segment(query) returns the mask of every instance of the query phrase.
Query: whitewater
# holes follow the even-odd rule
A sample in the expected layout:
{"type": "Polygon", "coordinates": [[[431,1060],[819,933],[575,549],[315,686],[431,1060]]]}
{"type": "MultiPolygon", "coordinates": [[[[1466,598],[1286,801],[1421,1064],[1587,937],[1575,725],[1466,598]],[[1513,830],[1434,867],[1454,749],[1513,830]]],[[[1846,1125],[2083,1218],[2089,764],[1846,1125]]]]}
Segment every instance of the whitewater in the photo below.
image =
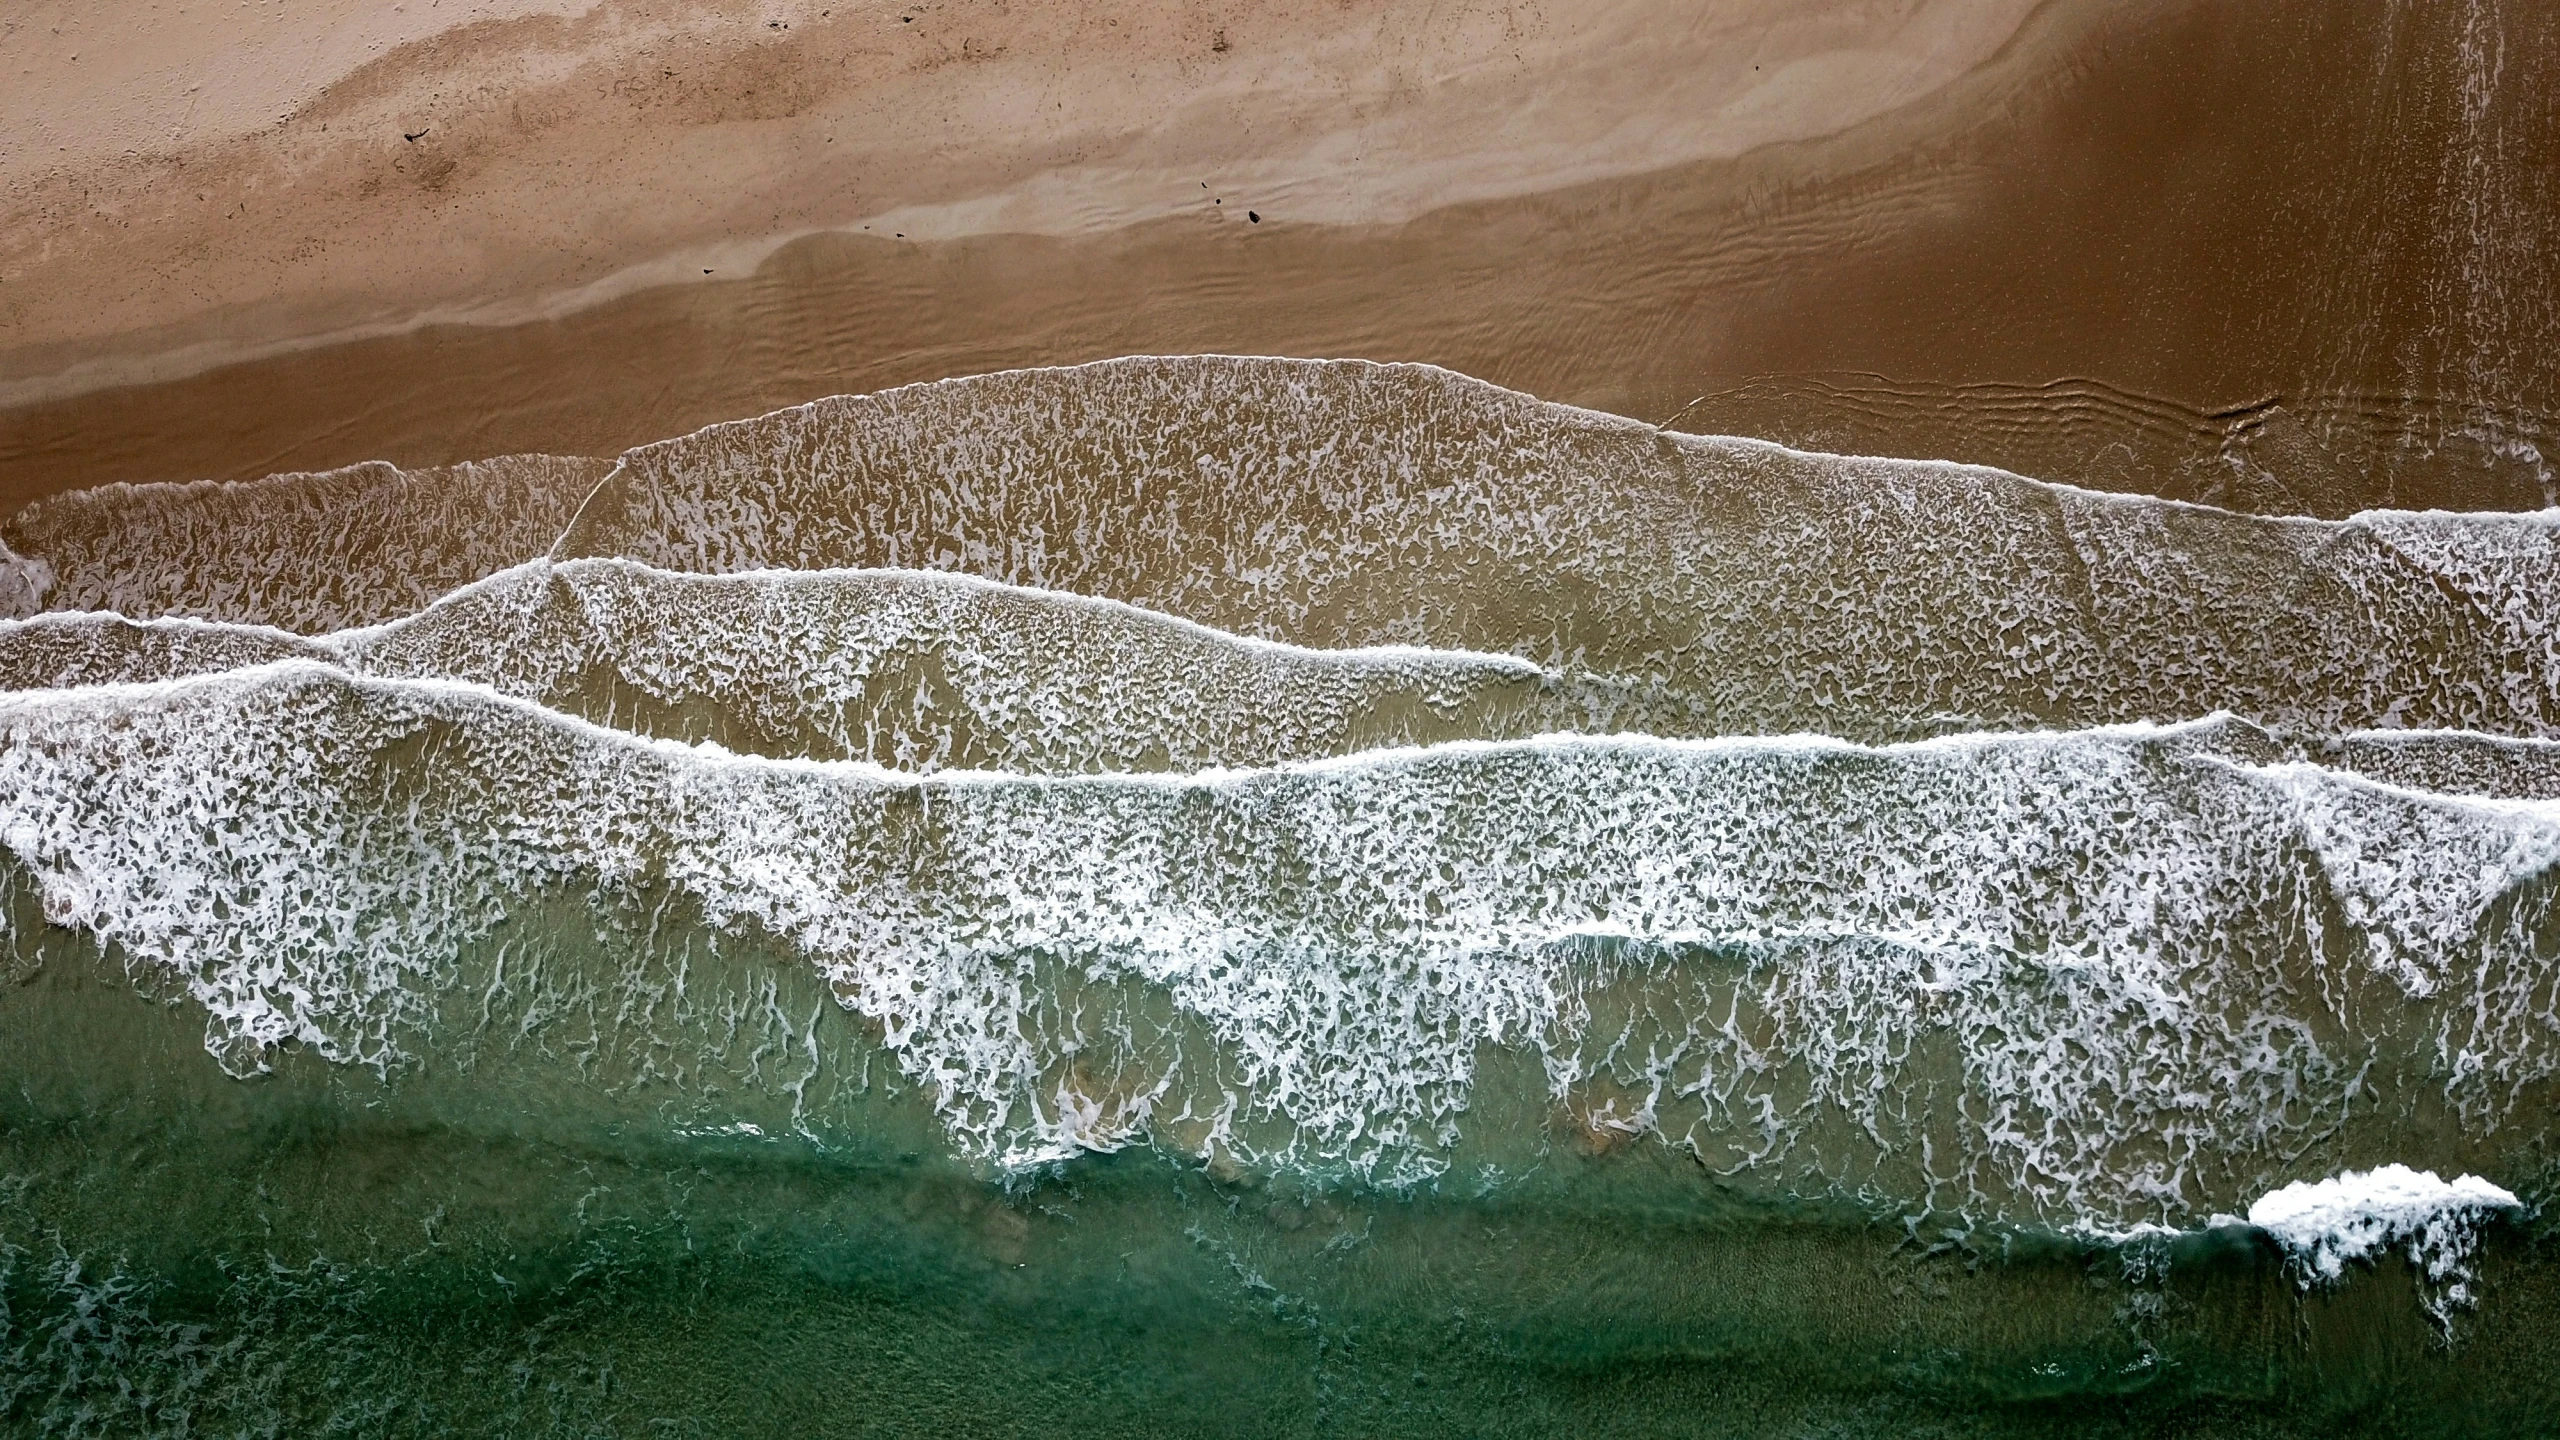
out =
{"type": "MultiPolygon", "coordinates": [[[[923,1245],[1016,1267],[1196,1250],[1275,1315],[1357,1310],[1328,1268],[1356,1251],[1390,1296],[1432,1294],[1450,1245],[1489,1217],[1568,1250],[1577,1227],[1708,1225],[1698,1274],[1785,1252],[1841,1286],[1903,1275],[1851,1307],[1875,1356],[1925,1341],[1961,1358],[1925,1384],[2114,1391],[2321,1372],[2230,1317],[2330,1312],[2442,1356],[2551,1286],[2538,1241],[2560,1085],[2560,512],[2260,517],[1937,462],[1824,455],[1576,411],[1425,366],[1195,356],[1004,373],[819,402],[595,460],[522,455],[415,473],[384,465],[232,485],[114,486],[37,501],[0,526],[0,901],[7,982],[26,1011],[21,1090],[123,1084],[112,1050],[183,1019],[193,1053],[153,1052],[188,1118],[272,1105],[262,1126],[403,1124],[421,1143],[568,1146],[590,1171],[673,1146],[711,1187],[804,1184],[756,1165],[946,1166],[915,1226],[958,1204],[978,1229],[923,1245]],[[1963,1340],[2009,1284],[2034,1292],[2042,1339],[1963,1340]],[[2103,1306],[2037,1267],[2112,1276],[2103,1306]]],[[[1806,1323],[1734,1272],[1697,1291],[1631,1297],[1591,1334],[1806,1323]]],[[[562,1181],[524,1213],[585,1245],[592,1204],[659,1244],[606,1181],[562,1181]]],[[[1545,1282],[1476,1280],[1477,1313],[1531,1314],[1545,1282]]],[[[722,1212],[748,1254],[771,1197],[722,1212]]],[[[137,1100],[132,1125],[198,1132],[137,1100]]],[[[100,1303],[69,1279],[38,1306],[100,1303]]]]}

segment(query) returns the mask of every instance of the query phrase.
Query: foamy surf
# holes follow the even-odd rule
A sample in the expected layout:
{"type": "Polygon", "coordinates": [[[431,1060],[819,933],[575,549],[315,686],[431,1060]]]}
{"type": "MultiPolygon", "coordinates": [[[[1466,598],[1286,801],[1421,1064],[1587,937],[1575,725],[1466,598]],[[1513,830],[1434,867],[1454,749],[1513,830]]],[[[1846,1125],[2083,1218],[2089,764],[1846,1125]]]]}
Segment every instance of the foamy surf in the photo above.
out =
{"type": "MultiPolygon", "coordinates": [[[[860,1243],[797,1232],[773,1256],[936,1255],[921,1273],[1176,1274],[1263,1317],[1439,1314],[1453,1292],[1509,1325],[1568,1295],[1556,1332],[1643,1354],[1664,1335],[1765,1334],[1763,1365],[1812,1343],[1778,1297],[1818,1283],[1874,1373],[2026,1396],[2211,1393],[2304,1369],[2234,1317],[2411,1328],[2431,1356],[2500,1343],[2542,1282],[2532,1226],[2560,1077],[2560,664],[2552,641],[2553,517],[2377,513],[2317,522],[2094,494],[1986,470],[1673,435],[1417,367],[1210,358],[1029,371],[819,403],[590,463],[534,459],[66,497],[6,532],[21,619],[0,622],[0,968],[13,1151],[35,1176],[130,1117],[199,1192],[248,1172],[232,1138],[309,1124],[370,1156],[433,1155],[349,1222],[424,1235],[388,1294],[541,1284],[519,1232],[582,1247],[561,1285],[620,1255],[673,1275],[715,1230],[724,1255],[764,1255],[770,1216],[827,1213],[860,1243]],[[1510,1279],[1478,1261],[1497,1233],[1539,1255],[1510,1279]],[[448,1239],[448,1209],[506,1220],[469,1245],[448,1239]],[[187,1109],[93,1098],[165,1083],[187,1109]]],[[[65,1235],[91,1223],[1,1174],[0,1277],[31,1313],[125,1314],[76,1248],[34,1285],[8,1280],[36,1215],[65,1235]]],[[[283,1314],[350,1295],[330,1242],[232,1292],[283,1314]]]]}
{"type": "Polygon", "coordinates": [[[2560,533],[2550,516],[2373,512],[2344,521],[2280,519],[2073,489],[1970,466],[1802,453],[1752,441],[1688,436],[1516,394],[1429,367],[1188,356],[992,375],[816,403],[631,451],[591,488],[592,464],[521,457],[426,479],[289,477],[275,496],[327,519],[242,530],[273,506],[237,488],[91,492],[31,507],[6,536],[28,566],[50,567],[46,606],[269,623],[307,632],[388,621],[548,545],[558,557],[622,557],[670,571],[926,569],[1124,602],[1238,635],[1331,649],[1400,645],[1496,653],[1676,696],[1684,733],[1820,731],[1884,740],[1969,728],[2068,727],[2229,711],[2308,732],[2389,726],[2547,735],[2560,723],[2560,533]],[[366,494],[363,532],[403,538],[348,551],[337,488],[366,494]],[[122,549],[94,539],[124,525],[122,549]]]}
{"type": "Polygon", "coordinates": [[[2386,1120],[2373,1064],[2418,1060],[2441,1078],[2408,1080],[2482,1144],[2539,1103],[2559,1063],[2545,955],[2560,818],[2547,803],[2432,797],[2270,758],[2264,734],[2237,722],[2066,735],[1973,736],[1876,749],[1830,740],[1547,739],[1371,753],[1273,770],[1035,780],[973,771],[922,783],[868,766],[774,761],[633,739],[456,682],[390,681],[294,662],[163,684],[21,694],[5,700],[5,842],[54,924],[84,927],[194,994],[225,1066],[254,1072],[280,1044],[383,1068],[436,1051],[431,1014],[465,950],[540,892],[564,889],[609,916],[635,896],[678,896],[715,929],[773,935],[798,949],[935,1102],[955,1147],[1012,1167],[1151,1138],[1190,1153],[1410,1182],[1436,1173],[1463,1128],[1476,1057],[1488,1046],[1535,1052],[1560,1098],[1596,1081],[1631,1099],[1628,1120],[1717,1170],[1955,1209],[1986,1222],[2162,1223],[2228,1206],[2282,1154],[2386,1120]],[[1989,1103],[1931,1104],[1933,1085],[1989,1103]]]}
{"type": "Polygon", "coordinates": [[[178,616],[316,632],[388,620],[420,609],[450,589],[542,553],[608,466],[602,461],[542,455],[521,455],[409,471],[378,461],[325,472],[277,475],[254,481],[111,485],[38,499],[0,525],[14,586],[0,586],[0,613],[111,611],[137,619],[178,616]]]}
{"type": "Polygon", "coordinates": [[[623,556],[682,571],[881,566],[960,570],[996,580],[1108,596],[1234,631],[1322,646],[1402,642],[1490,650],[1637,677],[1696,695],[1706,729],[1839,731],[1887,739],[1953,716],[1957,727],[2181,718],[2222,707],[2320,730],[2384,723],[2544,734],[2558,714],[2550,607],[2560,536],[2548,516],[2368,514],[2346,522],[2284,520],[2053,486],[1975,467],[1809,454],[1751,441],[1684,436],[1519,395],[1428,367],[1200,357],[1134,360],[989,376],[817,403],[631,451],[580,511],[558,554],[623,556]]]}
{"type": "MultiPolygon", "coordinates": [[[[54,614],[0,626],[0,686],[34,688],[201,673],[291,655],[329,657],[365,673],[472,680],[619,728],[767,754],[865,758],[898,769],[1120,770],[1264,764],[1388,745],[1569,731],[1690,736],[1813,729],[1877,740],[1995,726],[2042,728],[2047,704],[2020,705],[1997,675],[1978,675],[1925,711],[1920,687],[1888,666],[1833,694],[1806,691],[1807,667],[1865,666],[1857,634],[1804,618],[1780,598],[1739,596],[1767,612],[1733,617],[1749,638],[1668,668],[1603,669],[1587,651],[1542,664],[1519,653],[1554,649],[1518,622],[1484,635],[1487,613],[1460,605],[1447,628],[1513,651],[1392,643],[1329,650],[1227,631],[1134,605],[937,571],[766,571],[713,575],[666,572],[628,560],[533,561],[462,587],[415,615],[360,630],[304,638],[263,626],[54,614]]],[[[2203,629],[2079,666],[2079,687],[2053,698],[2073,723],[2104,724],[2228,710],[2317,740],[2372,724],[2540,735],[2547,727],[2534,694],[2552,684],[2551,656],[2527,643],[2477,651],[2458,667],[2414,651],[2377,659],[2368,636],[2293,636],[2294,664],[2269,672],[2203,629]],[[2351,702],[2340,699],[2339,676],[2372,671],[2351,702]]],[[[2373,764],[2414,763],[2424,746],[2413,740],[2396,763],[2361,744],[2373,764]]],[[[1437,642],[1438,620],[1416,622],[1437,642]]]]}

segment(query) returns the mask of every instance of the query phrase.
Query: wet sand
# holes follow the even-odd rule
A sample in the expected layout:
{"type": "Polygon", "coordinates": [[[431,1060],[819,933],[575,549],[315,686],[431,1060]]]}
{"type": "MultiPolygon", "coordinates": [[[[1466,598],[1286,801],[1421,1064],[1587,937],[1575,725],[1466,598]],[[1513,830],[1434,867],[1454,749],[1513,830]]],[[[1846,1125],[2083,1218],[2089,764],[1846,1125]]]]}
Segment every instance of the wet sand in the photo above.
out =
{"type": "MultiPolygon", "coordinates": [[[[805,88],[817,49],[740,51],[730,82],[801,84],[785,116],[630,122],[631,129],[728,148],[589,151],[617,181],[545,171],[545,146],[598,133],[595,117],[561,119],[483,161],[394,139],[370,148],[437,171],[410,251],[374,235],[330,239],[320,260],[251,285],[253,245],[170,267],[165,237],[75,256],[18,210],[1,275],[12,327],[0,377],[23,402],[0,416],[0,497],[109,481],[247,475],[381,458],[417,465],[516,451],[595,454],[812,397],[975,371],[1137,352],[1275,353],[1428,360],[1554,399],[1661,419],[1706,394],[1678,423],[1842,448],[1984,461],[2078,482],[2318,514],[2382,503],[2511,508],[2548,500],[2560,283],[2533,262],[2559,248],[2560,117],[2536,103],[2560,62],[2560,18],[2511,7],[2107,6],[2052,0],[2003,38],[1908,7],[1842,6],[1773,33],[1736,8],[1731,31],[1797,45],[1805,101],[1734,76],[1711,24],[1662,62],[1721,68],[1719,121],[1664,135],[1671,100],[1614,100],[1609,67],[1651,32],[1633,5],[1572,26],[1559,15],[1466,6],[1434,50],[1393,6],[1355,13],[1355,41],[1434,81],[1380,97],[1374,76],[1322,71],[1324,15],[1296,8],[1225,26],[1203,9],[1152,10],[1139,77],[1183,126],[1104,115],[1050,150],[1021,140],[1022,95],[1069,96],[1115,52],[1110,38],[1004,30],[1043,23],[991,7],[908,7],[917,20],[994,37],[896,72],[923,120],[880,97],[861,117],[874,157],[938,122],[962,131],[890,178],[776,210],[768,193],[820,174],[792,161],[843,91],[805,88]],[[582,185],[625,206],[674,172],[736,174],[731,209],[606,240],[531,230],[494,240],[490,215],[582,185]],[[809,233],[765,253],[747,274],[652,285],[634,246],[735,243],[748,254],[820,215],[821,202],[917,231],[809,233]],[[1857,28],[1907,45],[1893,104],[1839,102],[1857,28]],[[1302,64],[1289,100],[1238,98],[1207,70],[1270,48],[1302,64]],[[1580,137],[1503,168],[1496,97],[1526,97],[1515,124],[1580,137]],[[1268,178],[1169,207],[1148,187],[1189,170],[1268,178]],[[1501,50],[1511,24],[1525,71],[1487,76],[1455,62],[1501,50]],[[559,288],[619,275],[633,288],[563,307],[559,288]],[[411,282],[394,260],[449,256],[452,279],[411,282]],[[1398,162],[1372,172],[1340,145],[1377,138],[1398,162]],[[418,313],[477,305],[482,323],[412,324],[418,313]],[[210,341],[269,353],[199,370],[210,341]],[[1322,194],[1305,179],[1328,165],[1360,179],[1322,194]],[[358,323],[388,332],[311,344],[358,323]]],[[[445,36],[402,64],[434,76],[560,46],[583,21],[534,17],[445,36]]],[[[303,117],[388,111],[363,70],[301,111],[303,117]]],[[[342,175],[276,197],[325,218],[342,175]]],[[[497,127],[498,84],[458,123],[497,127]]],[[[657,55],[632,21],[604,49],[657,55]]]]}

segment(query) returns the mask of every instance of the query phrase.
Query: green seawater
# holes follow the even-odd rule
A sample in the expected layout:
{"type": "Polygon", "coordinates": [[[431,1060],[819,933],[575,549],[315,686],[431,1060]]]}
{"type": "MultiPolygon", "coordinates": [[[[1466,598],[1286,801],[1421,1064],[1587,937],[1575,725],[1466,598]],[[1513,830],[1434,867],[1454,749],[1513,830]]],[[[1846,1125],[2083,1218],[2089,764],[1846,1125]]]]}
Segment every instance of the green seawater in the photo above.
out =
{"type": "Polygon", "coordinates": [[[118,959],[35,916],[18,890],[0,1002],[0,1431],[31,1435],[2549,1435],[2560,1411],[2560,1231],[2534,1218],[2489,1227],[2476,1260],[2480,1301],[2440,1332],[2396,1256],[2307,1294],[2269,1242],[2236,1227],[2130,1248],[2050,1235],[1951,1231],[1851,1197],[1796,1198],[1716,1178],[1667,1145],[1576,1143],[1530,1058],[1488,1048],[1463,1139],[1437,1181],[1392,1190],[1341,1177],[1252,1174],[1139,1145],[1006,1176],[955,1162],[925,1097],[866,1059],[875,1042],[787,949],[743,938],[693,956],[701,1017],[766,1006],[714,1060],[691,1059],[603,989],[490,1002],[489,969],[529,925],[601,975],[655,964],[582,927],[583,906],[532,907],[478,949],[435,1050],[381,1073],[282,1051],[271,1074],[234,1080],[206,1052],[201,1010],[140,992],[118,959]]]}

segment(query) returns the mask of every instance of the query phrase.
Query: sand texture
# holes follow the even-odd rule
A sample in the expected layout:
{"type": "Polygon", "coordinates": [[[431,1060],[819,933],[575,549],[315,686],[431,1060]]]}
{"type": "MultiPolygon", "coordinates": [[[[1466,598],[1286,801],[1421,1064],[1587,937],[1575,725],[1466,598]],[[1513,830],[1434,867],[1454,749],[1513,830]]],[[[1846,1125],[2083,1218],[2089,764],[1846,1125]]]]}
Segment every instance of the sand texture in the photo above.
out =
{"type": "Polygon", "coordinates": [[[2055,478],[2270,510],[2336,514],[2379,503],[2515,508],[2549,498],[2560,117],[2548,104],[2560,17],[2517,5],[1771,3],[1362,3],[1316,5],[424,5],[385,15],[280,7],[258,25],[162,6],[40,10],[0,35],[13,86],[0,126],[0,492],[19,499],[97,481],[245,476],[379,459],[418,466],[511,452],[603,453],[790,402],[972,371],[1144,352],[1283,353],[1432,361],[1552,398],[1658,419],[1707,394],[1681,427],[1995,463],[2055,478]]]}

